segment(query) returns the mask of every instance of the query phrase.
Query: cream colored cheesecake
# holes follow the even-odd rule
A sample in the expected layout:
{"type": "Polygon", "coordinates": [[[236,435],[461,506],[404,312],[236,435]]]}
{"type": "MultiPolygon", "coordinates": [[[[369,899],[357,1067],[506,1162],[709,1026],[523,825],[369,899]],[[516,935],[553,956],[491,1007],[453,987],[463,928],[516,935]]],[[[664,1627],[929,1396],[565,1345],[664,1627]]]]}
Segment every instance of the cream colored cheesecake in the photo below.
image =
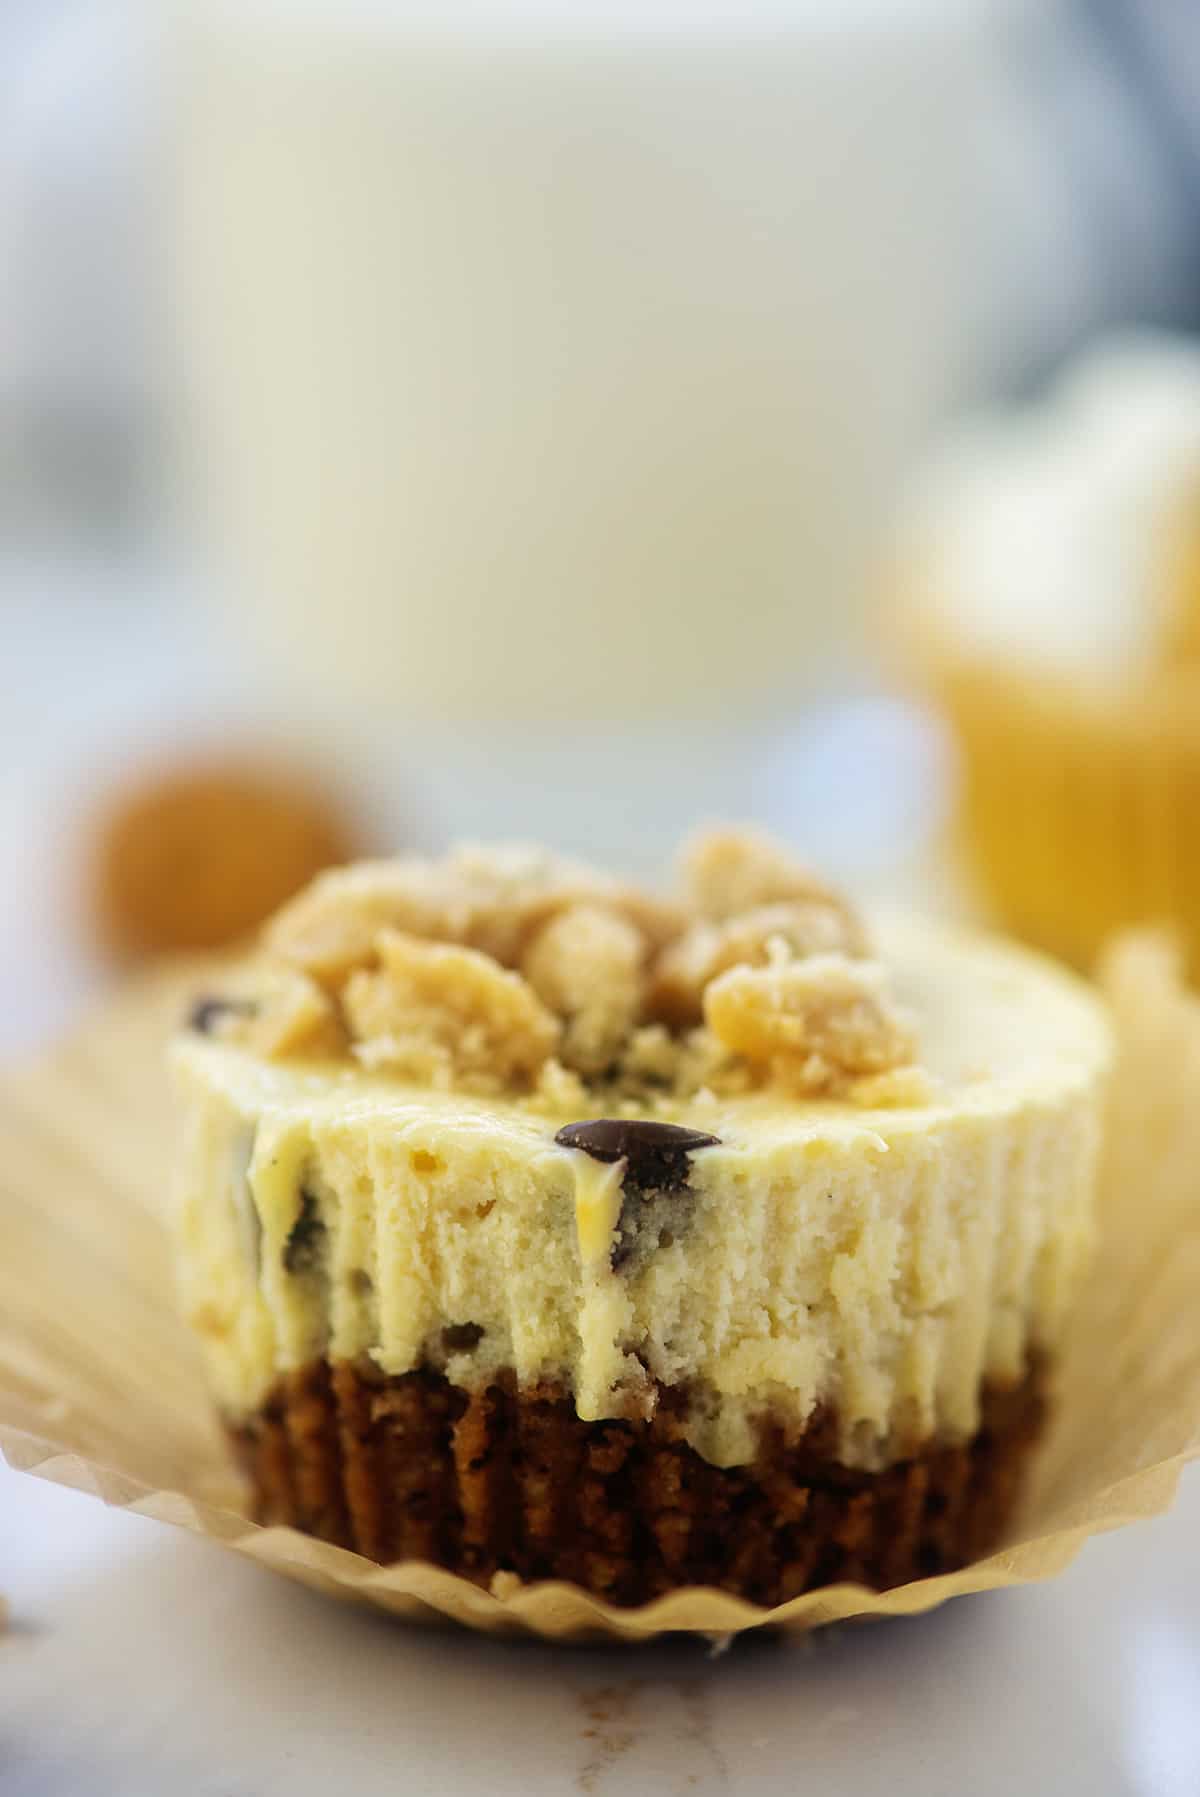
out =
{"type": "MultiPolygon", "coordinates": [[[[795,1493],[826,1477],[860,1497],[888,1470],[973,1451],[994,1394],[1021,1392],[1053,1353],[1087,1260],[1110,1037],[1100,1002],[1076,979],[1026,951],[903,919],[859,920],[842,899],[758,840],[719,835],[697,844],[681,899],[665,904],[546,857],[387,864],[325,876],[269,930],[261,957],[201,1006],[172,1049],[186,1119],[177,1214],[183,1300],[203,1343],[216,1396],[274,1513],[386,1557],[406,1546],[472,1571],[566,1572],[600,1588],[639,1596],[682,1578],[653,1528],[653,1551],[582,1549],[559,1512],[538,1556],[521,1537],[464,1551],[472,1506],[458,1434],[483,1412],[495,1449],[499,1405],[518,1448],[506,1478],[527,1504],[530,1444],[521,1449],[522,1406],[550,1405],[583,1460],[617,1428],[625,1457],[669,1452],[674,1467],[776,1490],[780,1529],[798,1527],[795,1493]],[[389,1394],[421,1392],[422,1415],[377,1455],[366,1483],[398,1479],[418,1500],[424,1535],[354,1523],[363,1402],[372,1427],[392,1428],[389,1394]],[[440,1468],[433,1499],[418,1476],[424,1463],[440,1468]]],[[[752,1577],[709,1562],[707,1577],[773,1598],[789,1587],[780,1558],[752,1577]]],[[[637,1479],[621,1495],[636,1542],[637,1479]]],[[[698,1541],[694,1504],[668,1505],[698,1541]]],[[[489,1489],[488,1512],[511,1515],[513,1503],[489,1489]]],[[[863,1553],[857,1576],[882,1576],[863,1553]]]]}

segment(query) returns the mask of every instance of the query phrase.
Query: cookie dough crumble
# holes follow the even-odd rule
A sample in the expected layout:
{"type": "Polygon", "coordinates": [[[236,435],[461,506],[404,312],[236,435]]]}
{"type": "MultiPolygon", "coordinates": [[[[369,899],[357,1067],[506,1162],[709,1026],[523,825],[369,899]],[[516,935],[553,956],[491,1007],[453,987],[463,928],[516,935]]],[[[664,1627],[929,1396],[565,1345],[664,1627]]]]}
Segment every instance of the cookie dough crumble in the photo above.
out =
{"type": "Polygon", "coordinates": [[[424,939],[386,927],[374,939],[372,965],[356,969],[346,980],[340,996],[354,1055],[369,1067],[384,1067],[437,1085],[495,1080],[498,1088],[519,1087],[534,1075],[558,1044],[562,1026],[523,978],[481,951],[424,939]]]}
{"type": "Polygon", "coordinates": [[[460,849],[443,861],[382,862],[327,874],[283,911],[268,930],[250,987],[227,1001],[211,1027],[267,1058],[335,1056],[439,1088],[517,1097],[544,1112],[585,1109],[598,1098],[613,1112],[704,1094],[726,1096],[764,1090],[866,1103],[927,1101],[911,1029],[891,999],[886,969],[872,957],[864,925],[852,906],[771,841],[752,833],[716,830],[697,836],[683,856],[681,900],[656,899],[569,860],[524,847],[460,849]]]}
{"type": "Polygon", "coordinates": [[[594,903],[569,906],[541,927],[522,960],[522,972],[539,998],[562,1020],[564,1061],[582,1074],[601,1075],[620,1060],[644,1009],[646,982],[645,973],[649,946],[641,931],[629,919],[594,903]]]}
{"type": "Polygon", "coordinates": [[[762,1069],[779,1084],[801,1092],[843,1094],[859,1078],[890,1073],[913,1062],[915,1047],[910,1031],[886,994],[886,974],[881,965],[833,953],[794,957],[783,937],[769,944],[770,959],[765,967],[738,965],[721,974],[704,989],[705,1020],[714,1037],[733,1054],[762,1069]]]}

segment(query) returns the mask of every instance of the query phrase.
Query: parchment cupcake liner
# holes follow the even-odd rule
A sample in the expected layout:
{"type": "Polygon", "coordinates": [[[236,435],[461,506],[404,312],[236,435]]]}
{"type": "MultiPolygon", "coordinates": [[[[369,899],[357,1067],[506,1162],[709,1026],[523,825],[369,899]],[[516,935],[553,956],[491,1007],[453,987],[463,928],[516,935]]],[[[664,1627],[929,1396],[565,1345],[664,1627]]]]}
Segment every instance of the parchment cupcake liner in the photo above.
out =
{"type": "Polygon", "coordinates": [[[957,1595],[1045,1579],[1064,1569],[1089,1536],[1159,1513],[1171,1503],[1182,1466],[1200,1452],[1200,1006],[1184,995],[1168,951],[1156,940],[1137,937],[1115,951],[1105,973],[1120,1029],[1121,1064],[1114,1088],[1100,1251],[1059,1372],[1057,1406],[1016,1527],[1004,1548],[958,1573],[916,1581],[882,1593],[844,1584],[817,1590],[770,1611],[710,1589],[685,1588],[638,1609],[615,1608],[568,1584],[529,1585],[501,1574],[490,1592],[425,1563],[381,1566],[288,1529],[255,1526],[217,1429],[190,1337],[177,1316],[163,1221],[172,1118],[161,1061],[161,1039],[197,978],[194,969],[141,985],[46,1062],[9,1078],[0,1089],[0,1446],[11,1465],[200,1534],[331,1596],[372,1605],[412,1620],[449,1619],[485,1633],[643,1641],[671,1629],[722,1637],[762,1626],[799,1631],[850,1617],[916,1614],[957,1595]]]}

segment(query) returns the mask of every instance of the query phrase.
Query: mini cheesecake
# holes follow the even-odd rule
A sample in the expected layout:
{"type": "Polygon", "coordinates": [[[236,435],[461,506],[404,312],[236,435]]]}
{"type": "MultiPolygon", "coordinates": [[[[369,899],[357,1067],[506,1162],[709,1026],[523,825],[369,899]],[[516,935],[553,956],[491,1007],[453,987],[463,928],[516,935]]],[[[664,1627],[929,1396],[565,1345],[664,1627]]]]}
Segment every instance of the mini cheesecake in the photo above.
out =
{"type": "Polygon", "coordinates": [[[1088,1255],[1110,1036],[1101,1005],[1075,978],[1024,951],[900,919],[863,923],[843,900],[762,840],[716,834],[693,846],[678,899],[661,901],[549,856],[465,851],[443,863],[383,863],[324,876],[269,927],[259,956],[198,1003],[171,1050],[185,1118],[176,1219],[181,1286],[220,1408],[265,1520],[289,1523],[383,1561],[420,1556],[476,1579],[564,1577],[626,1604],[684,1584],[711,1583],[769,1604],[838,1578],[883,1586],[962,1563],[1003,1530],[1044,1408],[1045,1382],[1088,1255]]]}

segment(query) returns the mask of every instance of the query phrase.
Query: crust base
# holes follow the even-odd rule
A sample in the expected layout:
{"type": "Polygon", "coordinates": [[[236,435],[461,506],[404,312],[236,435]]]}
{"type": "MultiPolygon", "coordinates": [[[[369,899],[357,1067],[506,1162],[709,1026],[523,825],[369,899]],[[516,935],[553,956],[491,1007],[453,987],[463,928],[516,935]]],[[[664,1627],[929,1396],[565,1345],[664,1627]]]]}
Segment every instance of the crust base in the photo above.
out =
{"type": "Polygon", "coordinates": [[[290,1525],[383,1563],[422,1558],[485,1585],[502,1569],[527,1580],[567,1579],[616,1604],[641,1603],[680,1585],[712,1585],[770,1606],[815,1587],[848,1580],[881,1589],[957,1568],[994,1546],[1006,1527],[1045,1414],[1046,1366],[1035,1363],[1017,1386],[984,1388],[980,1429],[964,1444],[931,1446],[878,1473],[849,1469],[832,1458],[837,1419],[824,1412],[796,1442],[765,1428],[754,1465],[732,1468],[712,1467],[681,1438],[681,1397],[665,1387],[652,1420],[584,1422],[562,1387],[495,1384],[469,1395],[429,1368],[390,1378],[362,1366],[320,1362],[284,1377],[256,1415],[228,1429],[263,1522],[290,1525]]]}

